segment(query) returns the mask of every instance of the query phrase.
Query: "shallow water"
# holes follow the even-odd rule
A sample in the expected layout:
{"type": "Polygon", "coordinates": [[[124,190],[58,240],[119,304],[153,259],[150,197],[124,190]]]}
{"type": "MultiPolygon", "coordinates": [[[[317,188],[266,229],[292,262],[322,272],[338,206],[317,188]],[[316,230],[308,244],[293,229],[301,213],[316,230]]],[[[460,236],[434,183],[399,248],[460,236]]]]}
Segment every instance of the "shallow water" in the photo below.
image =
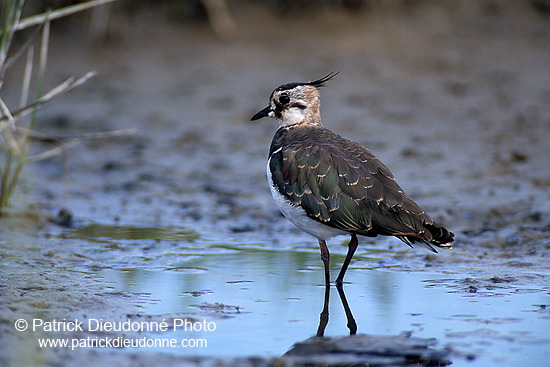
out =
{"type": "MultiPolygon", "coordinates": [[[[294,343],[315,335],[323,305],[324,288],[321,284],[323,273],[318,254],[301,252],[249,250],[245,249],[229,253],[193,257],[192,266],[182,265],[167,271],[150,271],[142,269],[104,270],[96,274],[115,291],[139,293],[142,298],[143,313],[156,315],[189,314],[199,319],[215,322],[216,330],[203,332],[176,332],[162,337],[187,338],[205,338],[208,344],[207,348],[182,349],[166,348],[164,352],[192,355],[259,355],[278,356],[286,352],[294,343]],[[212,311],[204,314],[204,308],[212,311]]],[[[394,335],[411,331],[415,337],[438,338],[438,347],[449,346],[454,352],[453,365],[486,366],[518,366],[539,365],[540,360],[550,360],[550,317],[544,305],[550,305],[550,294],[540,289],[516,288],[497,288],[470,294],[458,285],[463,277],[459,274],[420,273],[377,269],[357,269],[352,266],[346,276],[344,291],[358,325],[358,332],[376,335],[394,335]]],[[[325,336],[348,335],[345,314],[337,292],[332,288],[330,304],[330,319],[325,336]]],[[[334,255],[333,263],[336,268],[342,259],[334,255]]]]}
{"type": "MultiPolygon", "coordinates": [[[[205,339],[207,344],[201,348],[93,348],[100,353],[166,353],[179,356],[281,356],[295,344],[316,334],[324,299],[323,270],[315,239],[286,232],[277,233],[280,243],[270,243],[265,235],[217,235],[200,227],[170,226],[165,227],[78,223],[72,230],[51,226],[49,234],[2,241],[4,258],[11,259],[10,267],[20,275],[8,278],[7,285],[17,285],[21,294],[13,304],[14,313],[9,318],[11,328],[14,319],[40,315],[42,319],[83,317],[102,318],[107,322],[131,317],[136,320],[167,320],[190,317],[200,322],[205,320],[216,325],[213,331],[106,334],[115,337],[139,338],[144,335],[154,339],[205,339]],[[83,288],[75,287],[75,282],[82,282],[83,288]]],[[[410,250],[404,245],[384,247],[384,239],[377,239],[378,247],[361,238],[359,249],[346,275],[345,294],[358,326],[358,334],[389,335],[408,333],[420,338],[437,338],[437,349],[449,348],[453,366],[539,366],[541,361],[550,360],[550,294],[546,281],[547,265],[539,266],[536,260],[544,262],[544,255],[536,252],[529,256],[516,250],[487,252],[461,244],[452,250],[433,255],[421,249],[410,250]]],[[[330,296],[330,319],[324,336],[343,336],[349,334],[345,312],[336,289],[332,286],[330,296]]],[[[331,275],[335,277],[344,259],[346,242],[333,239],[329,245],[331,252],[331,275]]],[[[37,335],[18,333],[30,345],[35,346],[37,335]]],[[[103,336],[97,332],[85,332],[71,336],[78,338],[103,336]]]]}

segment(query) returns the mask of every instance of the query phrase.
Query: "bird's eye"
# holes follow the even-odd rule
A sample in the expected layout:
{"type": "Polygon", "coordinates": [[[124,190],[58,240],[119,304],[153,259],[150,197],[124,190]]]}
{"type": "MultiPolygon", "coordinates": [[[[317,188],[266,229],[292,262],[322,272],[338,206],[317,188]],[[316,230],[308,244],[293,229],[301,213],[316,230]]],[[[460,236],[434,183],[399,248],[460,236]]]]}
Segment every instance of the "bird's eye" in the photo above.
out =
{"type": "Polygon", "coordinates": [[[286,94],[282,94],[279,98],[279,102],[284,105],[288,104],[290,101],[290,97],[286,94]]]}

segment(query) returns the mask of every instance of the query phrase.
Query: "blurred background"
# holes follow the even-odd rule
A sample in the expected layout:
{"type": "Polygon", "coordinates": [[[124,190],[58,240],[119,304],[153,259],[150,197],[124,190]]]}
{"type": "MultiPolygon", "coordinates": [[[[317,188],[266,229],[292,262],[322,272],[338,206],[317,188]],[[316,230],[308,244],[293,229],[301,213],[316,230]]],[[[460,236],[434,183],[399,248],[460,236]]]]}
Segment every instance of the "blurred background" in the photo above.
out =
{"type": "MultiPolygon", "coordinates": [[[[549,183],[546,142],[549,131],[549,3],[541,0],[511,2],[499,1],[289,1],[116,1],[52,22],[44,89],[94,70],[98,74],[84,85],[42,106],[34,130],[52,137],[67,137],[117,130],[135,129],[133,133],[114,139],[83,140],[79,146],[33,166],[44,192],[38,194],[50,208],[78,205],[64,201],[78,193],[94,191],[117,194],[116,200],[127,200],[126,193],[143,194],[151,201],[156,195],[174,195],[178,208],[176,219],[207,218],[206,224],[230,218],[228,225],[244,229],[262,226],[262,222],[242,223],[252,216],[272,223],[273,211],[264,177],[265,156],[277,122],[248,123],[249,117],[267,103],[271,90],[285,82],[313,80],[334,70],[341,72],[322,93],[322,113],[325,126],[372,149],[394,172],[402,186],[443,221],[455,223],[455,231],[470,231],[492,220],[487,210],[504,205],[520,205],[528,212],[540,210],[545,201],[536,199],[549,183]]],[[[17,105],[25,62],[17,62],[6,74],[2,94],[8,106],[17,105]]],[[[68,1],[35,1],[26,3],[22,14],[32,14],[77,3],[68,1]]],[[[55,148],[55,139],[41,139],[30,146],[36,154],[55,148]]],[[[82,203],[83,218],[93,216],[89,211],[98,203],[82,203]]],[[[16,33],[15,41],[23,43],[34,29],[16,33]]],[[[37,187],[30,177],[29,187],[37,187]]]]}
{"type": "MultiPolygon", "coordinates": [[[[276,124],[273,120],[249,125],[249,116],[266,104],[271,90],[284,82],[312,80],[335,70],[341,73],[322,93],[323,124],[342,135],[362,142],[390,166],[403,186],[436,210],[472,203],[474,212],[493,190],[497,180],[511,178],[514,185],[547,186],[549,173],[545,169],[545,139],[548,135],[549,3],[541,0],[519,1],[413,1],[409,0],[289,1],[116,1],[52,22],[44,89],[52,88],[70,76],[78,77],[93,69],[98,74],[83,86],[42,106],[34,130],[55,137],[72,136],[121,129],[136,129],[135,133],[115,140],[85,140],[81,146],[36,165],[41,184],[47,178],[59,183],[60,192],[46,188],[48,200],[71,197],[70,192],[90,183],[104,191],[150,189],[230,193],[217,211],[250,210],[265,217],[266,188],[263,182],[265,156],[276,124]]],[[[4,75],[3,98],[9,106],[15,106],[20,97],[24,62],[18,62],[4,75]]],[[[69,1],[35,1],[24,4],[23,16],[78,3],[69,1]]],[[[515,198],[525,204],[525,196],[516,192],[490,197],[495,206],[515,198]]],[[[53,140],[43,139],[30,147],[37,154],[56,146],[53,140]]],[[[34,29],[16,33],[15,42],[23,43],[34,29]]],[[[448,220],[464,219],[464,215],[440,212],[448,220]]],[[[199,205],[194,211],[207,216],[215,214],[199,205]]]]}

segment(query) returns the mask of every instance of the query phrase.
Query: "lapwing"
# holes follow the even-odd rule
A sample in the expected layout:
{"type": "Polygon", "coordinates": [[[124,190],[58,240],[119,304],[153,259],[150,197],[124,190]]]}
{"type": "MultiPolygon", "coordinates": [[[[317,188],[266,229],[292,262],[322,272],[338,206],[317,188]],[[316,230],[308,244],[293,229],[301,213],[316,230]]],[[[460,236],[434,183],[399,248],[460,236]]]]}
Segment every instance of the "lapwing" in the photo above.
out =
{"type": "Polygon", "coordinates": [[[432,218],[403,191],[390,171],[374,154],[356,142],[346,139],[326,128],[321,124],[320,109],[320,88],[337,74],[333,72],[317,80],[306,82],[296,82],[280,85],[271,94],[268,106],[251,117],[252,121],[267,117],[277,118],[280,125],[274,136],[270,147],[267,168],[267,175],[272,195],[279,209],[287,219],[302,230],[318,239],[325,272],[325,283],[330,284],[329,264],[330,256],[326,241],[335,236],[347,234],[351,236],[346,257],[335,283],[342,285],[344,276],[358,244],[357,235],[372,237],[380,235],[395,236],[409,246],[419,244],[436,253],[435,247],[452,248],[454,234],[442,226],[436,224],[432,218]]]}

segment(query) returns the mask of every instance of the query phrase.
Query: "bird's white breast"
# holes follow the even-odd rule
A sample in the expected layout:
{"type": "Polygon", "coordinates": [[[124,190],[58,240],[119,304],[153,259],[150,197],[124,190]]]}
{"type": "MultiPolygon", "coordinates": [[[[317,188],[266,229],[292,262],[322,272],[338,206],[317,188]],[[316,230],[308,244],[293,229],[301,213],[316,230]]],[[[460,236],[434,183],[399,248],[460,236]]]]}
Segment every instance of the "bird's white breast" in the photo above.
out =
{"type": "Polygon", "coordinates": [[[270,158],[267,164],[267,175],[270,188],[273,198],[282,214],[292,223],[298,227],[303,231],[315,237],[320,240],[327,240],[333,237],[346,234],[346,232],[325,225],[309,217],[302,207],[293,204],[279,192],[272,179],[272,175],[270,169],[270,158]]]}

